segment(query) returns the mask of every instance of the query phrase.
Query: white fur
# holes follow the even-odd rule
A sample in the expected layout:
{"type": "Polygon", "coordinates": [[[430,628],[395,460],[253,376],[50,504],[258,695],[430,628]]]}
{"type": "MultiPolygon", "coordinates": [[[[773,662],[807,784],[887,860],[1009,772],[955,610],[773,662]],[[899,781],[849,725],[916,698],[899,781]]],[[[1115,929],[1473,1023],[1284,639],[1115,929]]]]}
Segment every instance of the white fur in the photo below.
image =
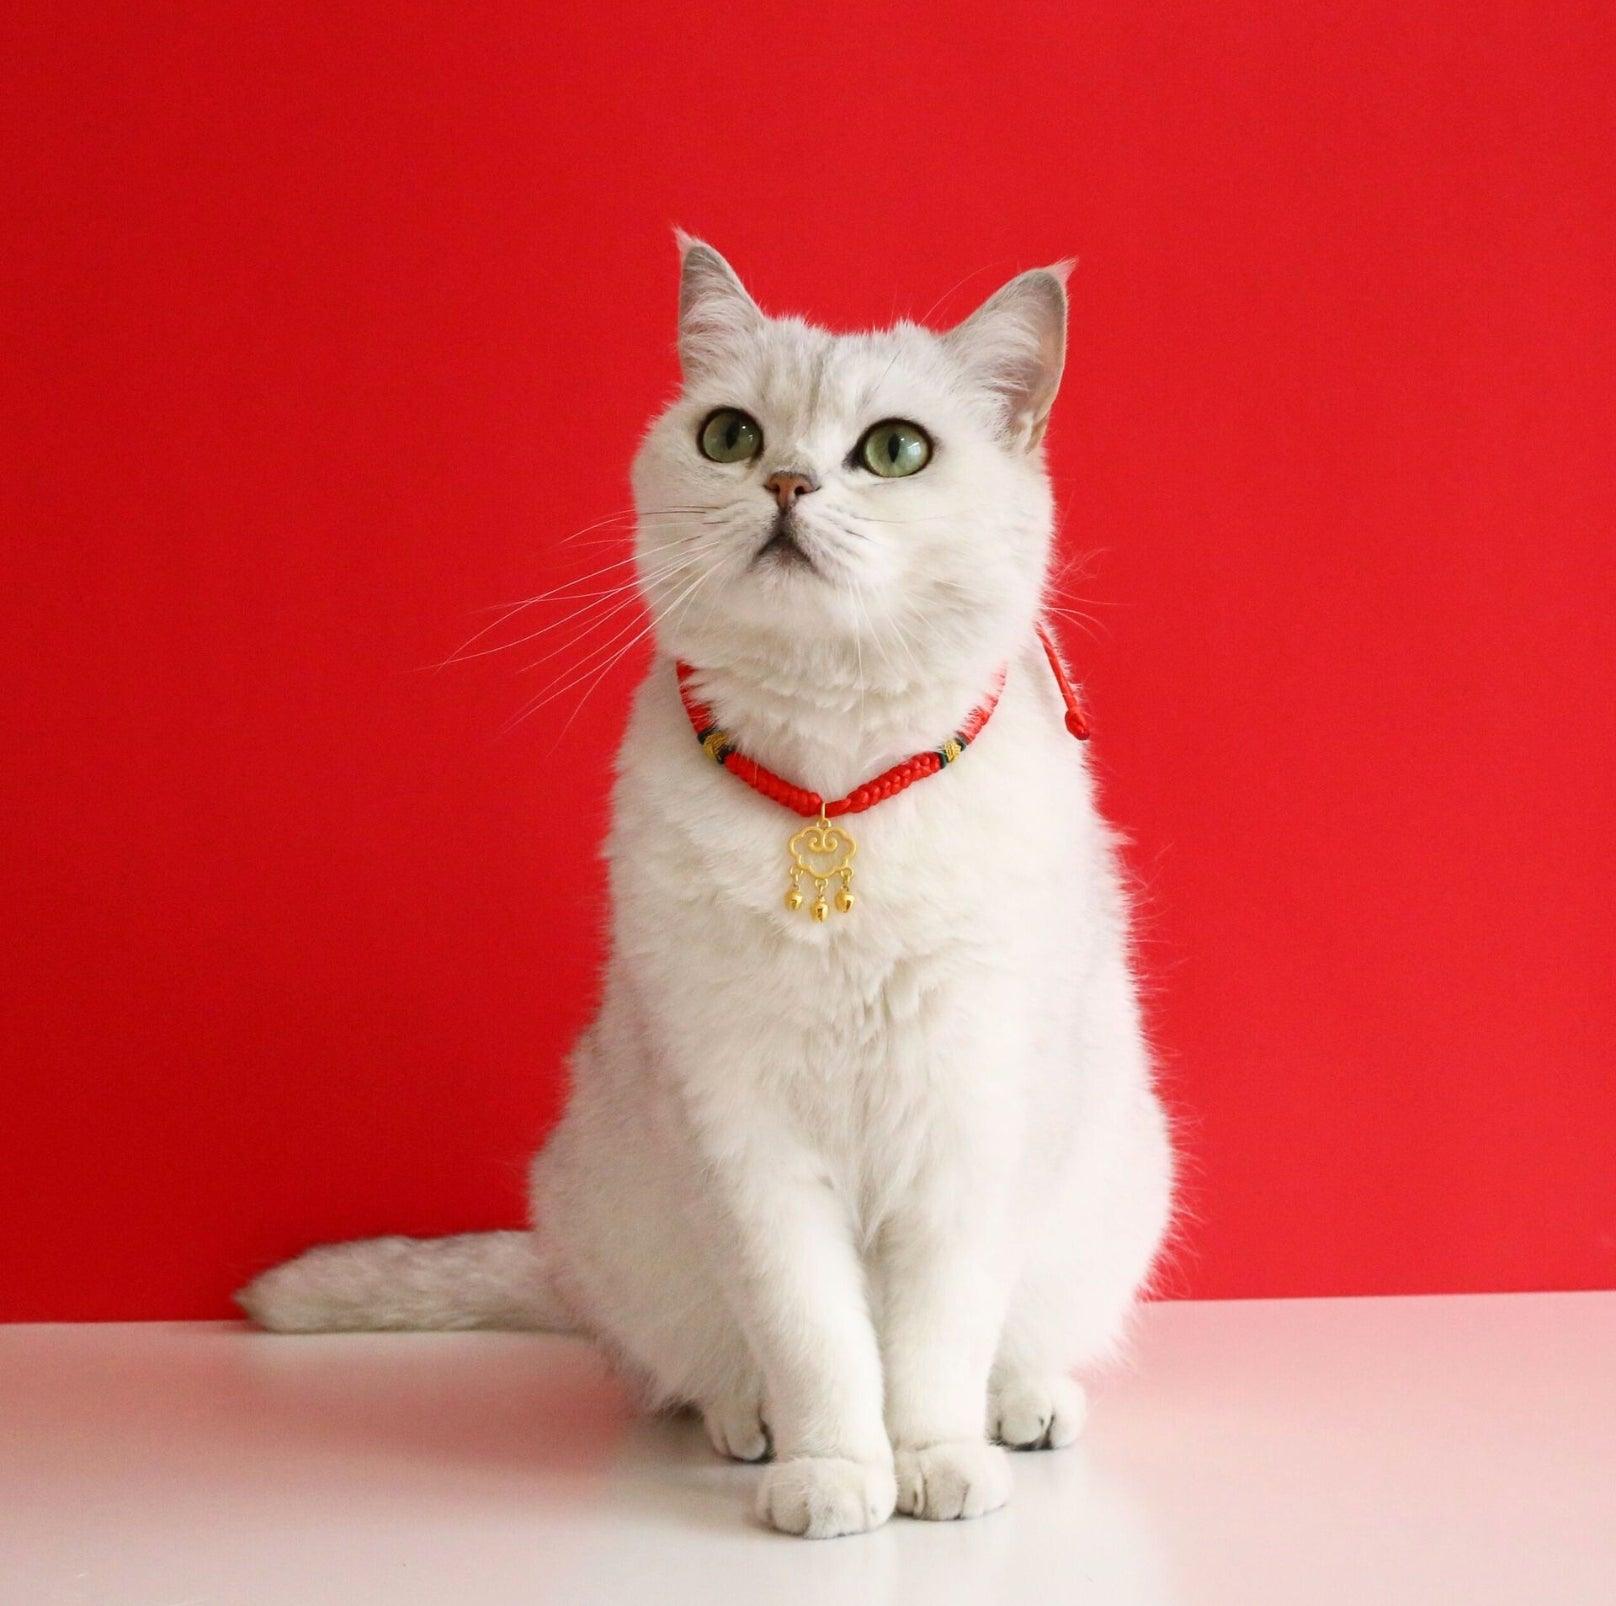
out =
{"type": "Polygon", "coordinates": [[[1010,1489],[1001,1442],[1023,1447],[1068,1444],[1082,1423],[1083,1392],[1068,1374],[1112,1348],[1157,1251],[1169,1210],[1171,1155],[1140,1029],[1113,846],[1034,633],[1051,549],[1052,504],[1039,446],[1065,348],[1062,270],[1024,274],[946,336],[910,325],[844,338],[761,313],[716,252],[685,240],[681,303],[684,390],[650,430],[634,466],[641,587],[657,618],[658,656],[638,695],[620,757],[611,838],[612,946],[599,1015],[575,1049],[570,1106],[533,1166],[533,1233],[412,1245],[400,1240],[314,1251],[255,1282],[243,1303],[269,1327],[572,1325],[602,1342],[655,1405],[694,1404],[719,1450],[751,1460],[774,1448],[758,1499],[764,1521],[812,1537],[865,1530],[898,1509],[927,1518],[969,1517],[1001,1505],[1010,1489]],[[951,732],[1008,664],[1000,709],[959,763],[848,822],[858,841],[856,911],[821,925],[784,908],[786,839],[799,822],[705,758],[680,707],[672,659],[699,665],[699,690],[741,749],[794,781],[832,797],[951,732]],[[894,416],[924,425],[936,454],[919,475],[886,481],[846,462],[865,427],[894,416]],[[821,482],[798,506],[798,536],[814,567],[757,557],[776,512],[763,478],[789,468],[821,482]],[[742,406],[763,426],[764,451],[747,464],[710,463],[694,444],[702,419],[722,405],[742,406]]]}

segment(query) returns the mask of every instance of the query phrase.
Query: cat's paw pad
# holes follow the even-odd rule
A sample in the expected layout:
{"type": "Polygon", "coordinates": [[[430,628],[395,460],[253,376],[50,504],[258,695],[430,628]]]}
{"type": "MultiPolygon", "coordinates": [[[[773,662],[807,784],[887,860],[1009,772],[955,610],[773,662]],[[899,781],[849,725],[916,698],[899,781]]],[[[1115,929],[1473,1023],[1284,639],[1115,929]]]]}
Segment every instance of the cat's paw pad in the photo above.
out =
{"type": "Polygon", "coordinates": [[[737,1461],[753,1463],[768,1460],[772,1449],[769,1431],[755,1399],[729,1398],[702,1409],[703,1423],[710,1441],[718,1454],[737,1461]]]}
{"type": "Polygon", "coordinates": [[[1076,1441],[1087,1413],[1087,1398],[1081,1385],[1067,1377],[1049,1379],[1015,1379],[995,1389],[990,1404],[988,1428],[992,1439],[1010,1448],[1021,1450],[1063,1448],[1076,1441]]]}
{"type": "Polygon", "coordinates": [[[1005,1504],[1010,1494],[1010,1474],[1004,1450],[980,1440],[949,1440],[919,1448],[900,1448],[896,1453],[898,1509],[908,1515],[929,1520],[950,1520],[980,1516],[1005,1504]]]}
{"type": "Polygon", "coordinates": [[[827,1538],[866,1532],[882,1525],[894,1510],[895,1490],[891,1468],[842,1458],[802,1457],[777,1462],[765,1470],[760,1484],[757,1508],[760,1520],[779,1531],[810,1538],[827,1538]]]}

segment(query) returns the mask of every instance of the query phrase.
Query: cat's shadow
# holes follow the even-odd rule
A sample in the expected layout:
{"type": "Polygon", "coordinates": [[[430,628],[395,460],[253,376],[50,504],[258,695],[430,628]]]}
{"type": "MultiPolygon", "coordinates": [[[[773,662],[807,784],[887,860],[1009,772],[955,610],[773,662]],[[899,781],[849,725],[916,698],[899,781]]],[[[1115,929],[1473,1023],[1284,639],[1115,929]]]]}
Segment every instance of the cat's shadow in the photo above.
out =
{"type": "Polygon", "coordinates": [[[408,1490],[451,1476],[466,1495],[589,1510],[608,1497],[616,1513],[632,1507],[635,1520],[730,1528],[748,1505],[755,1471],[716,1458],[696,1417],[689,1413],[645,1415],[591,1345],[580,1341],[520,1334],[267,1335],[239,1327],[231,1330],[240,1386],[226,1397],[246,1411],[222,1410],[217,1431],[238,1434],[247,1415],[253,1440],[274,1445],[277,1463],[335,1459],[354,1476],[393,1480],[408,1490]]]}
{"type": "Polygon", "coordinates": [[[286,1337],[221,1328],[232,1340],[221,1345],[203,1419],[188,1428],[213,1433],[232,1457],[258,1454],[272,1477],[306,1477],[323,1485],[397,1494],[400,1510],[452,1502],[482,1522],[511,1523],[533,1531],[553,1585],[564,1575],[579,1582],[575,1599],[626,1598],[649,1589],[665,1595],[680,1579],[709,1592],[716,1582],[777,1601],[847,1597],[863,1601],[978,1601],[1043,1589],[1045,1541],[1029,1545],[1028,1526],[1062,1533],[1090,1579],[1117,1581],[1085,1599],[1160,1605],[1169,1600],[1157,1550],[1134,1499],[1096,1474],[1082,1450],[1016,1457],[1017,1498],[1008,1512],[965,1524],[918,1524],[900,1518],[861,1540],[807,1545],[766,1531],[751,1514],[759,1470],[716,1457],[694,1415],[644,1416],[595,1350],[585,1342],[515,1334],[286,1337]],[[631,1530],[648,1544],[624,1544],[631,1530]]]}

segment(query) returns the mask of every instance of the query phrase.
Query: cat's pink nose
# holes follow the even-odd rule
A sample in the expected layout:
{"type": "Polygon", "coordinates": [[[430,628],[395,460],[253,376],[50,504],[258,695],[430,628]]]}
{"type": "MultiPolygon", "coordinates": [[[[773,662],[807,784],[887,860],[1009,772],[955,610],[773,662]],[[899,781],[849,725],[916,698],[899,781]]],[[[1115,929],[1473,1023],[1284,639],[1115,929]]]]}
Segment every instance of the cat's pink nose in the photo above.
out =
{"type": "Polygon", "coordinates": [[[766,479],[764,489],[773,495],[782,511],[790,509],[799,497],[818,489],[818,482],[810,476],[799,472],[788,471],[773,473],[766,479]]]}

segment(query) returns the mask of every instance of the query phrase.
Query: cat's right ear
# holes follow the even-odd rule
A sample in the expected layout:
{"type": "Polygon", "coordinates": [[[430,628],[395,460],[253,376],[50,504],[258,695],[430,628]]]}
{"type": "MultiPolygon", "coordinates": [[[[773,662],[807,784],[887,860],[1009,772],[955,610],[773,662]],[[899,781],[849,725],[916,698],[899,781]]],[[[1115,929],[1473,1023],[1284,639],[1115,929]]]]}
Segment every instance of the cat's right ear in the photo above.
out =
{"type": "Polygon", "coordinates": [[[708,244],[676,229],[676,238],[682,257],[680,288],[678,348],[681,364],[687,381],[715,365],[727,351],[756,337],[763,325],[763,314],[725,259],[708,244]]]}
{"type": "Polygon", "coordinates": [[[1067,312],[1065,283],[1074,263],[1065,261],[1021,274],[998,291],[962,323],[941,337],[944,343],[998,400],[1004,438],[1022,451],[1033,451],[1041,443],[1064,365],[1067,312]]]}

